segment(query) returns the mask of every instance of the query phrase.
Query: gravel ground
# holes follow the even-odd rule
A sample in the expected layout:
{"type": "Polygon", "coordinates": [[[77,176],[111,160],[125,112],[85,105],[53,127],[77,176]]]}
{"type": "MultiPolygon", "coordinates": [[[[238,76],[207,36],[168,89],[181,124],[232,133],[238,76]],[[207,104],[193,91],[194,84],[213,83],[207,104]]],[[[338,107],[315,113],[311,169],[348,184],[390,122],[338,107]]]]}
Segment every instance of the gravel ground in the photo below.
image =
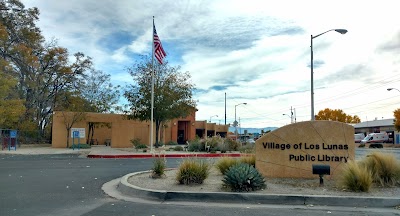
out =
{"type": "MultiPolygon", "coordinates": [[[[381,188],[373,186],[369,192],[351,192],[338,188],[333,180],[324,179],[324,186],[319,186],[319,179],[297,179],[267,178],[266,180],[267,188],[263,190],[257,191],[254,193],[271,194],[288,194],[311,195],[347,196],[383,197],[400,197],[400,187],[381,188]]],[[[143,188],[160,190],[175,191],[209,192],[225,192],[228,190],[222,186],[222,181],[223,177],[217,170],[212,169],[208,178],[200,185],[180,185],[175,181],[176,174],[176,170],[170,170],[166,171],[165,176],[159,179],[151,178],[150,173],[144,173],[130,177],[128,180],[129,183],[143,188]]]]}

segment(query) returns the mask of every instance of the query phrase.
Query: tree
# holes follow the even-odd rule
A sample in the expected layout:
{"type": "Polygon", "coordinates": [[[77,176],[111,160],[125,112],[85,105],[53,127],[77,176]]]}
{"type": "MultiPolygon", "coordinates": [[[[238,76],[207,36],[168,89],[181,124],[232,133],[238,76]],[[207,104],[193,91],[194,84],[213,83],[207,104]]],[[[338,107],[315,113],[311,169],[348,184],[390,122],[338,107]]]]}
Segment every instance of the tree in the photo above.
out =
{"type": "Polygon", "coordinates": [[[69,148],[69,136],[72,128],[74,124],[85,119],[86,117],[86,111],[91,109],[91,105],[86,100],[79,96],[77,96],[70,92],[64,92],[60,97],[60,103],[58,107],[56,108],[62,113],[64,121],[64,124],[66,128],[67,132],[67,142],[66,147],[69,148]]]}
{"type": "Polygon", "coordinates": [[[324,120],[337,121],[347,123],[359,123],[361,122],[360,118],[356,115],[352,116],[347,114],[342,111],[344,110],[338,109],[333,110],[331,109],[327,108],[323,110],[320,110],[316,116],[315,117],[316,120],[324,120]]]}
{"type": "Polygon", "coordinates": [[[398,132],[399,130],[400,132],[400,109],[396,109],[394,112],[394,119],[395,117],[394,122],[394,126],[398,132]]]}
{"type": "MultiPolygon", "coordinates": [[[[195,102],[192,98],[192,91],[194,90],[194,86],[190,81],[190,74],[187,72],[181,74],[179,66],[175,67],[169,66],[167,61],[163,64],[156,63],[154,66],[155,73],[154,92],[154,114],[153,121],[155,122],[156,130],[156,146],[158,146],[159,134],[159,130],[162,123],[173,119],[188,116],[195,108],[195,102]]],[[[151,120],[151,74],[152,64],[150,58],[145,58],[140,62],[139,62],[127,70],[133,78],[134,84],[127,86],[127,90],[123,93],[129,103],[130,107],[128,118],[131,119],[137,119],[141,121],[147,121],[151,120]]]]}
{"type": "MultiPolygon", "coordinates": [[[[4,72],[0,71],[0,128],[12,128],[16,129],[19,121],[23,115],[25,108],[23,104],[23,100],[18,99],[13,93],[13,91],[17,83],[17,81],[12,77],[3,73],[4,72]]],[[[1,66],[1,59],[0,64],[1,66]]]]}
{"type": "MultiPolygon", "coordinates": [[[[98,70],[91,69],[89,72],[84,74],[84,78],[79,85],[79,90],[81,95],[91,106],[92,110],[87,110],[88,112],[107,113],[119,110],[121,108],[117,106],[120,96],[119,85],[115,86],[111,85],[110,75],[98,70]]],[[[88,126],[87,143],[89,144],[94,135],[94,131],[96,127],[104,127],[102,126],[110,127],[110,123],[90,122],[89,121],[88,126]]]]}
{"type": "Polygon", "coordinates": [[[74,54],[75,62],[70,62],[70,55],[67,49],[58,46],[55,40],[46,43],[46,42],[39,29],[35,24],[38,20],[39,12],[38,8],[30,8],[26,9],[22,3],[18,0],[1,0],[0,3],[0,41],[0,54],[4,61],[12,68],[6,72],[17,79],[18,83],[16,91],[19,95],[19,98],[25,100],[25,122],[34,122],[38,130],[43,132],[51,120],[51,116],[56,105],[58,93],[66,90],[76,88],[77,80],[82,79],[82,73],[91,67],[92,63],[90,58],[81,53],[74,54]]]}

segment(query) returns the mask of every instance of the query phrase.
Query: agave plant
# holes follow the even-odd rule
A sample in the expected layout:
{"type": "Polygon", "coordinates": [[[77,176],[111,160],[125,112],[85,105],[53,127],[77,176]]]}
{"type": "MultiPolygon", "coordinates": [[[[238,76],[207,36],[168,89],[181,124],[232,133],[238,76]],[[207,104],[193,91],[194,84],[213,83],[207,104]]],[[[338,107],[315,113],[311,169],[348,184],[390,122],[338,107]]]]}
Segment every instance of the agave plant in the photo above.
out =
{"type": "Polygon", "coordinates": [[[245,163],[241,163],[230,167],[228,171],[225,174],[223,180],[224,185],[231,189],[231,190],[236,192],[249,191],[253,191],[262,189],[266,187],[265,178],[259,173],[257,169],[250,165],[245,163]]]}

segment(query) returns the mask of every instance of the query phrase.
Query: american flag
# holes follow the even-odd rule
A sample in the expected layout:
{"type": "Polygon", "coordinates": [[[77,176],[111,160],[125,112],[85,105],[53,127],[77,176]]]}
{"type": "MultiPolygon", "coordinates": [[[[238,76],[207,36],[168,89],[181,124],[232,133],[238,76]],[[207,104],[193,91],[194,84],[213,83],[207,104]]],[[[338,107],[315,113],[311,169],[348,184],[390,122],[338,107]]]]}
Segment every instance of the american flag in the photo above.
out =
{"type": "Polygon", "coordinates": [[[165,59],[166,54],[163,48],[160,40],[157,34],[157,32],[154,23],[153,24],[153,31],[154,49],[154,55],[160,64],[162,64],[163,60],[164,57],[165,59]]]}

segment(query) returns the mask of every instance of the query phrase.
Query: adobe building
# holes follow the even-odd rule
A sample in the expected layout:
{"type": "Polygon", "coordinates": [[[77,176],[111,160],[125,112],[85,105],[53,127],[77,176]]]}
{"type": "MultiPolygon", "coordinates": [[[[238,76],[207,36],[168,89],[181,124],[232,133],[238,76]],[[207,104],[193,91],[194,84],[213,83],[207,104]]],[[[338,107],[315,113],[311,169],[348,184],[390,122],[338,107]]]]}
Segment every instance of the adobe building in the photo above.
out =
{"type": "Polygon", "coordinates": [[[355,131],[355,133],[364,133],[365,136],[371,133],[387,133],[389,137],[389,142],[384,144],[385,146],[389,146],[393,144],[397,145],[400,144],[400,135],[399,131],[396,130],[394,126],[394,120],[396,120],[392,118],[390,119],[380,119],[382,120],[374,119],[376,120],[362,122],[354,125],[355,131]]]}
{"type": "MultiPolygon", "coordinates": [[[[67,135],[66,123],[71,122],[72,118],[80,113],[58,111],[53,113],[52,142],[52,147],[57,148],[65,148],[67,143],[68,136],[70,147],[73,143],[86,143],[86,138],[88,134],[88,127],[89,123],[95,123],[94,135],[91,144],[96,145],[109,145],[114,148],[128,148],[132,147],[131,140],[139,138],[142,143],[149,145],[150,141],[150,121],[128,120],[125,115],[119,114],[88,113],[83,113],[84,117],[83,120],[75,122],[72,127],[75,130],[79,130],[84,133],[84,137],[78,138],[72,138],[72,131],[67,135]]],[[[179,144],[185,144],[187,141],[195,139],[196,136],[203,138],[218,135],[225,137],[228,131],[229,125],[217,125],[214,123],[207,123],[207,121],[195,121],[195,111],[185,118],[175,119],[163,124],[160,128],[159,140],[163,143],[167,143],[171,141],[175,141],[179,144]]],[[[154,139],[156,132],[154,123],[154,139]]]]}

